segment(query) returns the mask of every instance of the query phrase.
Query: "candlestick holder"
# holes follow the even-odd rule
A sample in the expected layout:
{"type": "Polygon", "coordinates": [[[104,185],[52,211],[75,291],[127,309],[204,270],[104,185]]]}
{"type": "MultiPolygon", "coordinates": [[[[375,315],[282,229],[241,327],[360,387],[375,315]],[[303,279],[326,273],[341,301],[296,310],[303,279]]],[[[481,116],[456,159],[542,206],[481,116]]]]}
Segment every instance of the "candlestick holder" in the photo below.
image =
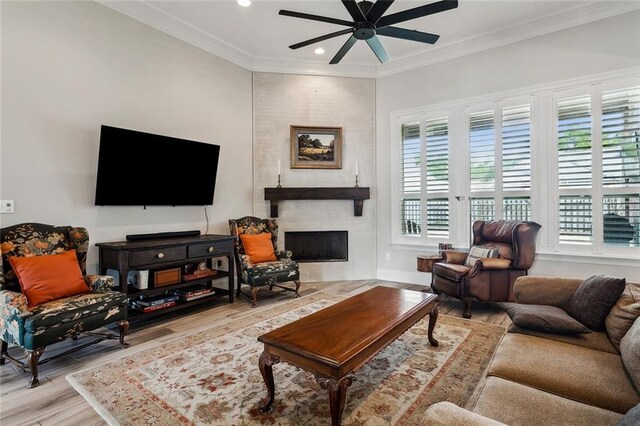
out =
{"type": "Polygon", "coordinates": [[[358,176],[356,173],[355,180],[355,187],[359,187],[358,182],[358,176]]]}
{"type": "Polygon", "coordinates": [[[278,174],[278,183],[277,188],[282,188],[281,183],[281,176],[282,175],[278,174]]]}

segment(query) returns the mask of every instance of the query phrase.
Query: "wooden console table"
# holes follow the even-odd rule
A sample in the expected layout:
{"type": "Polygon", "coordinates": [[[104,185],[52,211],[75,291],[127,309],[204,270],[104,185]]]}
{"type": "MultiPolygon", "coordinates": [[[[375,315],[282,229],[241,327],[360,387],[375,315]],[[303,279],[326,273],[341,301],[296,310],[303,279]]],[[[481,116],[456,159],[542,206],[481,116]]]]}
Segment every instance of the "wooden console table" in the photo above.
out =
{"type": "Polygon", "coordinates": [[[277,188],[265,188],[265,200],[270,200],[270,216],[274,218],[278,217],[278,202],[282,200],[334,200],[345,199],[354,201],[354,216],[362,216],[363,202],[370,198],[370,188],[366,187],[300,187],[288,188],[281,187],[277,188]]]}
{"type": "Polygon", "coordinates": [[[210,285],[213,280],[228,277],[228,289],[216,289],[212,295],[186,302],[178,302],[176,305],[159,310],[145,313],[129,310],[133,317],[147,317],[164,313],[207,302],[221,295],[228,296],[231,304],[234,300],[234,259],[233,236],[208,234],[192,237],[171,238],[140,241],[126,241],[99,243],[95,244],[99,250],[99,269],[101,274],[106,274],[108,269],[116,269],[119,274],[119,284],[121,291],[133,298],[141,296],[150,297],[164,294],[168,291],[196,285],[210,285]],[[203,261],[207,263],[208,268],[214,269],[213,260],[225,256],[228,260],[228,271],[217,271],[217,275],[191,280],[184,280],[180,283],[153,288],[150,283],[148,289],[141,290],[128,286],[127,281],[128,273],[132,270],[149,270],[149,276],[152,272],[175,267],[182,267],[187,264],[196,264],[203,261]]]}

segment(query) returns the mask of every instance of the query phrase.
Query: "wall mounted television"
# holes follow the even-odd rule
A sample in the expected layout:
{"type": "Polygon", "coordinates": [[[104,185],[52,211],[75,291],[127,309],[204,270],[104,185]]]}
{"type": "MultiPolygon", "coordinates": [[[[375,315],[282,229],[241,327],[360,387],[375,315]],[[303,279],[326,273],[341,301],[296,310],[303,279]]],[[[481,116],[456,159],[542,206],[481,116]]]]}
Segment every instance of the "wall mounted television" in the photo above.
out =
{"type": "Polygon", "coordinates": [[[216,145],[102,125],[101,129],[96,188],[95,206],[183,206],[187,205],[200,206],[213,204],[220,147],[216,145]]]}

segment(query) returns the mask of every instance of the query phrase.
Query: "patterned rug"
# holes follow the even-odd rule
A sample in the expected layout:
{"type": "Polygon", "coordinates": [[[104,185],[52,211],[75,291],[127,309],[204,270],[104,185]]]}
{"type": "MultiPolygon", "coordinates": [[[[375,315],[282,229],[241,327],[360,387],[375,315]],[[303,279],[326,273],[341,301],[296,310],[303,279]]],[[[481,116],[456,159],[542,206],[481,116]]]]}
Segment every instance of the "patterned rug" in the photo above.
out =
{"type": "MultiPolygon", "coordinates": [[[[223,326],[199,332],[126,357],[120,360],[68,375],[67,379],[109,424],[116,425],[302,425],[330,425],[328,394],[317,383],[312,375],[285,363],[276,364],[273,369],[276,386],[276,398],[270,414],[260,414],[257,409],[260,400],[266,396],[266,389],[258,368],[258,359],[263,347],[256,339],[260,335],[339,301],[342,297],[325,293],[318,293],[228,322],[223,326]]],[[[427,407],[436,402],[447,400],[462,406],[469,404],[488,364],[505,330],[501,327],[440,315],[434,334],[440,345],[436,348],[430,346],[427,340],[428,316],[419,322],[357,372],[354,382],[347,390],[347,401],[343,417],[343,425],[404,425],[419,424],[427,407]]]]}

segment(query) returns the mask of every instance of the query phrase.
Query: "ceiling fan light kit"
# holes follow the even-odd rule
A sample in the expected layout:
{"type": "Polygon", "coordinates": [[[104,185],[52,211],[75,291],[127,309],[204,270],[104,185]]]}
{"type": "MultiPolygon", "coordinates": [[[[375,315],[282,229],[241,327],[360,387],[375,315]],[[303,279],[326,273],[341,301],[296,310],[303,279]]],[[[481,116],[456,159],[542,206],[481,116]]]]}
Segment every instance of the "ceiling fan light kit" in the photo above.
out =
{"type": "Polygon", "coordinates": [[[335,18],[285,10],[280,10],[279,15],[335,24],[350,27],[345,29],[300,42],[289,46],[292,49],[298,49],[319,42],[343,35],[351,34],[349,38],[331,60],[329,64],[337,64],[358,40],[365,40],[380,62],[384,63],[390,60],[390,56],[378,38],[378,35],[430,44],[434,44],[438,40],[439,35],[401,28],[392,26],[395,24],[437,13],[457,8],[458,0],[445,0],[383,16],[395,0],[378,0],[374,3],[370,1],[341,0],[353,20],[348,21],[335,18]]]}

